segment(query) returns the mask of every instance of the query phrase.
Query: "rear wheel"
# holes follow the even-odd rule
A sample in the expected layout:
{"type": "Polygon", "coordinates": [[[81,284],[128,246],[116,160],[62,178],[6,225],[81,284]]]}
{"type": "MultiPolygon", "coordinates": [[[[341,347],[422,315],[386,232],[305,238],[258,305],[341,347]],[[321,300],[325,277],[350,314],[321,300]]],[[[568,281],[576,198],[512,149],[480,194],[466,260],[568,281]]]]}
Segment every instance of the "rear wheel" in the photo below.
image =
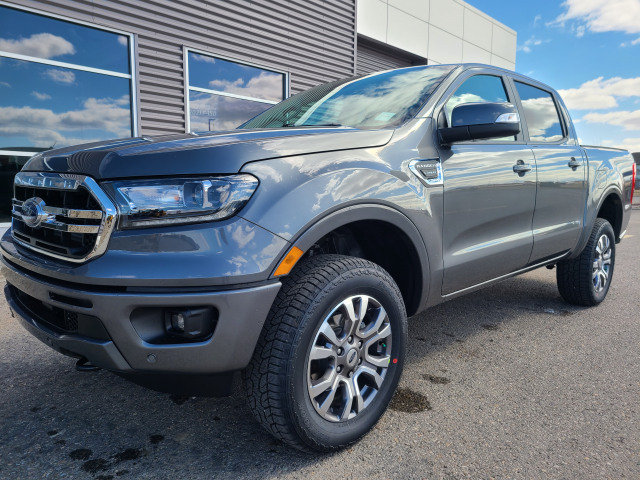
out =
{"type": "Polygon", "coordinates": [[[588,242],[581,254],[577,258],[559,262],[557,266],[557,282],[560,295],[569,303],[579,305],[591,306],[596,305],[603,301],[607,294],[612,280],[615,262],[615,235],[613,229],[607,220],[598,218],[595,223],[588,242]]]}
{"type": "Polygon", "coordinates": [[[244,372],[245,385],[251,410],[260,423],[274,436],[299,449],[327,451],[339,449],[355,442],[372,428],[384,412],[397,386],[403,368],[407,330],[405,309],[399,289],[387,272],[377,265],[362,259],[337,255],[322,255],[303,260],[286,279],[266,322],[251,363],[244,372]]]}

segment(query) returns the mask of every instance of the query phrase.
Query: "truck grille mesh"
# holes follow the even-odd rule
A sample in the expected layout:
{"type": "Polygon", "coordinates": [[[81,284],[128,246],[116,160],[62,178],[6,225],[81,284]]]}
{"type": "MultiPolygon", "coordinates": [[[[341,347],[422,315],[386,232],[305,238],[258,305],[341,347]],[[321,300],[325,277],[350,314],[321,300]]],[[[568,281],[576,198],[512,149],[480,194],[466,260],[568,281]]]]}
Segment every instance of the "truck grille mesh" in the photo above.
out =
{"type": "Polygon", "coordinates": [[[115,207],[93,180],[85,176],[56,174],[21,172],[15,178],[12,218],[12,235],[17,242],[24,246],[50,256],[74,262],[84,261],[105,251],[107,242],[115,221],[115,207]]]}

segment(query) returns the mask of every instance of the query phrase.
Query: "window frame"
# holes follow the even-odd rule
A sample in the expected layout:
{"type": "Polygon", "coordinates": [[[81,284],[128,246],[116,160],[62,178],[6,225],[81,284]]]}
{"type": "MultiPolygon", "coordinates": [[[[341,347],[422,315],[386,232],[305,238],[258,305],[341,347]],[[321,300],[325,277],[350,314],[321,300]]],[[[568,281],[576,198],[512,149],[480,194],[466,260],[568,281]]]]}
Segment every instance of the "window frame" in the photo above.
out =
{"type": "MultiPolygon", "coordinates": [[[[70,23],[125,36],[129,39],[128,48],[130,74],[64,62],[8,52],[0,50],[0,58],[8,58],[75,70],[129,79],[130,85],[130,100],[132,137],[140,136],[138,94],[138,76],[136,67],[137,63],[137,35],[132,33],[109,27],[99,26],[95,24],[38,9],[15,4],[6,1],[0,0],[0,6],[6,7],[70,23]]],[[[32,156],[41,151],[38,150],[13,151],[8,148],[0,147],[0,155],[25,156],[32,156]]],[[[7,228],[12,224],[8,222],[0,222],[0,228],[7,228]]]]}
{"type": "Polygon", "coordinates": [[[0,6],[4,6],[10,8],[79,25],[128,37],[129,41],[129,74],[70,63],[35,57],[3,51],[0,50],[0,58],[8,58],[81,71],[129,79],[130,83],[130,101],[132,128],[132,137],[140,136],[139,125],[138,84],[138,77],[136,68],[137,62],[137,35],[111,27],[106,27],[37,9],[14,4],[3,0],[0,0],[0,6]]]}
{"type": "Polygon", "coordinates": [[[570,139],[569,134],[570,130],[568,122],[565,117],[564,110],[560,108],[560,103],[558,100],[556,92],[544,85],[538,84],[530,79],[526,79],[515,77],[510,77],[509,80],[512,84],[512,88],[516,97],[517,105],[523,125],[525,129],[525,135],[526,143],[530,145],[542,146],[547,145],[559,145],[567,143],[570,139]],[[525,112],[519,93],[517,89],[516,82],[542,91],[550,95],[558,116],[563,134],[562,138],[556,141],[550,142],[542,142],[532,141],[529,134],[528,125],[525,112]]]}
{"type": "Polygon", "coordinates": [[[528,132],[526,122],[522,114],[522,109],[510,78],[506,72],[489,68],[473,67],[462,72],[447,88],[435,105],[433,118],[435,123],[434,133],[436,136],[436,140],[439,144],[438,134],[437,132],[440,127],[439,119],[441,115],[446,115],[444,108],[449,99],[455,94],[459,87],[471,77],[481,75],[498,77],[502,82],[504,88],[507,95],[507,102],[513,105],[519,111],[521,131],[516,136],[515,141],[506,141],[490,139],[455,142],[455,145],[523,145],[528,143],[528,132]]]}
{"type": "Polygon", "coordinates": [[[189,95],[190,91],[194,91],[214,95],[222,96],[272,105],[275,105],[281,102],[252,97],[206,88],[191,86],[189,76],[189,53],[206,56],[243,65],[261,69],[284,75],[283,96],[283,101],[291,95],[290,90],[290,72],[251,62],[236,59],[231,57],[200,49],[183,46],[184,95],[185,101],[185,133],[191,133],[190,108],[190,100],[189,95]]]}

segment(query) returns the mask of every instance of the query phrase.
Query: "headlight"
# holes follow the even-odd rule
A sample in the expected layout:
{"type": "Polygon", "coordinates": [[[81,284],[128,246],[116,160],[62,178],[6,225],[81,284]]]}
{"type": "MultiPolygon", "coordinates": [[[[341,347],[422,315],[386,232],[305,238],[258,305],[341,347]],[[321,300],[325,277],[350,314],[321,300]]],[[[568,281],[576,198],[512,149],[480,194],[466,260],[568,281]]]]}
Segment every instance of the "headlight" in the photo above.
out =
{"type": "Polygon", "coordinates": [[[119,228],[149,227],[170,224],[179,224],[221,220],[228,218],[241,209],[251,197],[258,184],[258,179],[245,173],[239,175],[193,179],[167,179],[106,182],[101,184],[117,204],[120,216],[119,228]]]}

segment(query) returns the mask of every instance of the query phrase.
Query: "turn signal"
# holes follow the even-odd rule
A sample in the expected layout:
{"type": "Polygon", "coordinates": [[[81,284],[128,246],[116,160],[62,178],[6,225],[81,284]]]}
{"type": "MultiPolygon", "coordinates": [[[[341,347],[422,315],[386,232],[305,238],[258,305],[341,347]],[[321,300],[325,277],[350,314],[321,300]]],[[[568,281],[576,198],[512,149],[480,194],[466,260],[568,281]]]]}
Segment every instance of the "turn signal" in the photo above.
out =
{"type": "Polygon", "coordinates": [[[284,259],[280,263],[275,271],[274,276],[280,276],[288,274],[292,269],[304,253],[302,250],[294,246],[288,253],[284,259]]]}

